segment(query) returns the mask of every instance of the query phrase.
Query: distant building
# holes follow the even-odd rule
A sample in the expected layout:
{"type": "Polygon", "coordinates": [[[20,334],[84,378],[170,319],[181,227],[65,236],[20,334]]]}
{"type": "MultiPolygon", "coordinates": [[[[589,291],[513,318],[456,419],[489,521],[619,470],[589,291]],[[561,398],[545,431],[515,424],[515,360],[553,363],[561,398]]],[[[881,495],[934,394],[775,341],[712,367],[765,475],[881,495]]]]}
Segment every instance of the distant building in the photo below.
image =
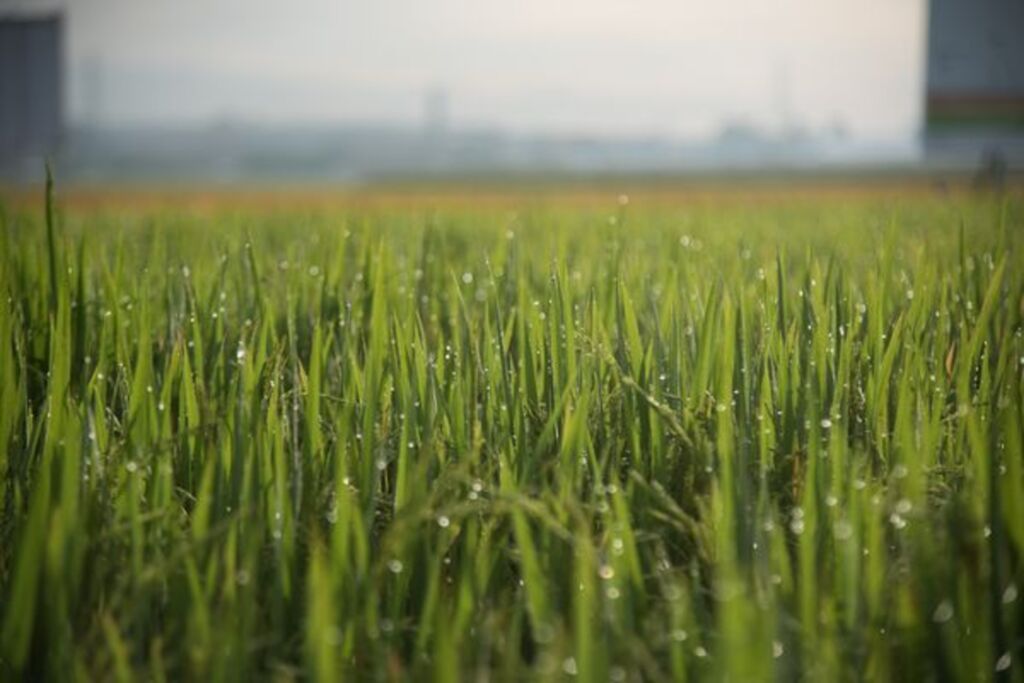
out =
{"type": "Polygon", "coordinates": [[[925,105],[925,154],[930,162],[956,164],[1000,164],[1015,167],[1024,166],[1024,0],[931,0],[928,24],[928,48],[925,105]]]}
{"type": "Polygon", "coordinates": [[[61,140],[63,125],[62,79],[63,75],[63,24],[60,14],[41,16],[6,16],[0,13],[0,168],[8,174],[23,174],[27,164],[55,153],[61,140]]]}
{"type": "Polygon", "coordinates": [[[425,91],[423,99],[423,128],[426,134],[437,137],[442,136],[448,132],[449,126],[449,98],[446,90],[439,87],[434,87],[425,91]]]}

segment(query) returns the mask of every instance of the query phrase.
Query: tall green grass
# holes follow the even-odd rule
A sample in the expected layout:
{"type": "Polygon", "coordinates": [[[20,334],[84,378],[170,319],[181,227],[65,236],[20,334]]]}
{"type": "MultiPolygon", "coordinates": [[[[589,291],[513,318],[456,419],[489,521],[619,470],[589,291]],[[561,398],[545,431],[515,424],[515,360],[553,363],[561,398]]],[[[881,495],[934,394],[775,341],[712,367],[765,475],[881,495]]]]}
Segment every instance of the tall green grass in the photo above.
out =
{"type": "Polygon", "coordinates": [[[893,203],[859,198],[700,206],[524,206],[519,213],[470,206],[433,213],[402,210],[108,214],[76,216],[48,205],[45,219],[7,209],[0,221],[0,678],[7,680],[702,680],[1024,680],[1024,438],[1024,257],[1024,204],[1018,199],[916,197],[893,203]]]}

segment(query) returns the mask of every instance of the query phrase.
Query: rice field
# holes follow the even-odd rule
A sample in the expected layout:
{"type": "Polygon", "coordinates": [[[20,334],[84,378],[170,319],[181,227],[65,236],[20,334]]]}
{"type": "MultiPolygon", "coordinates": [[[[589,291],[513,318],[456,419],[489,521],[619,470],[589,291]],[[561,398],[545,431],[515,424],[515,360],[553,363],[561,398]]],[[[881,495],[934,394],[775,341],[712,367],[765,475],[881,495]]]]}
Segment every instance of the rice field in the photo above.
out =
{"type": "Polygon", "coordinates": [[[225,681],[513,681],[1024,680],[1024,226],[1024,200],[1014,189],[1005,195],[948,194],[781,196],[767,202],[651,200],[609,192],[585,202],[456,202],[432,209],[410,205],[161,208],[76,210],[54,200],[3,208],[0,227],[0,680],[225,681]]]}

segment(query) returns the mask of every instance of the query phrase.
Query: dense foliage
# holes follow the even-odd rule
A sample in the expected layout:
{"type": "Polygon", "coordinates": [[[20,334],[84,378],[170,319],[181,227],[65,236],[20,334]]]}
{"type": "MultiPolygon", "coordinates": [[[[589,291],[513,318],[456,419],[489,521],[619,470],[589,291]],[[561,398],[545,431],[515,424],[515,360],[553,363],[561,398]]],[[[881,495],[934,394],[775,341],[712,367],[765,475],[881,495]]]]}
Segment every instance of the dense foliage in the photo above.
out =
{"type": "Polygon", "coordinates": [[[6,210],[0,218],[0,678],[127,680],[371,679],[792,680],[1022,680],[1024,548],[1024,207],[1019,198],[911,195],[899,201],[864,195],[702,203],[608,200],[606,206],[524,202],[519,211],[468,202],[432,212],[413,208],[95,212],[6,210]]]}

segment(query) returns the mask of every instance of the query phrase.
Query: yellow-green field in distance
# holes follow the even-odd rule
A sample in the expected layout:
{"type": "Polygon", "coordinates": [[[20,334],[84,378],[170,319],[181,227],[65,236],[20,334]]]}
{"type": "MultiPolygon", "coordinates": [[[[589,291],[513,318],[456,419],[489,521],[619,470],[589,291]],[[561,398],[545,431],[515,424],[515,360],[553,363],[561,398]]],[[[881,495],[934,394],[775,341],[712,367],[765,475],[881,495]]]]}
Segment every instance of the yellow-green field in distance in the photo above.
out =
{"type": "Polygon", "coordinates": [[[6,193],[0,225],[0,680],[510,680],[655,681],[1024,680],[1024,198],[1018,185],[998,194],[915,179],[844,182],[373,187],[361,189],[60,189],[46,206],[42,191],[6,193]]]}

